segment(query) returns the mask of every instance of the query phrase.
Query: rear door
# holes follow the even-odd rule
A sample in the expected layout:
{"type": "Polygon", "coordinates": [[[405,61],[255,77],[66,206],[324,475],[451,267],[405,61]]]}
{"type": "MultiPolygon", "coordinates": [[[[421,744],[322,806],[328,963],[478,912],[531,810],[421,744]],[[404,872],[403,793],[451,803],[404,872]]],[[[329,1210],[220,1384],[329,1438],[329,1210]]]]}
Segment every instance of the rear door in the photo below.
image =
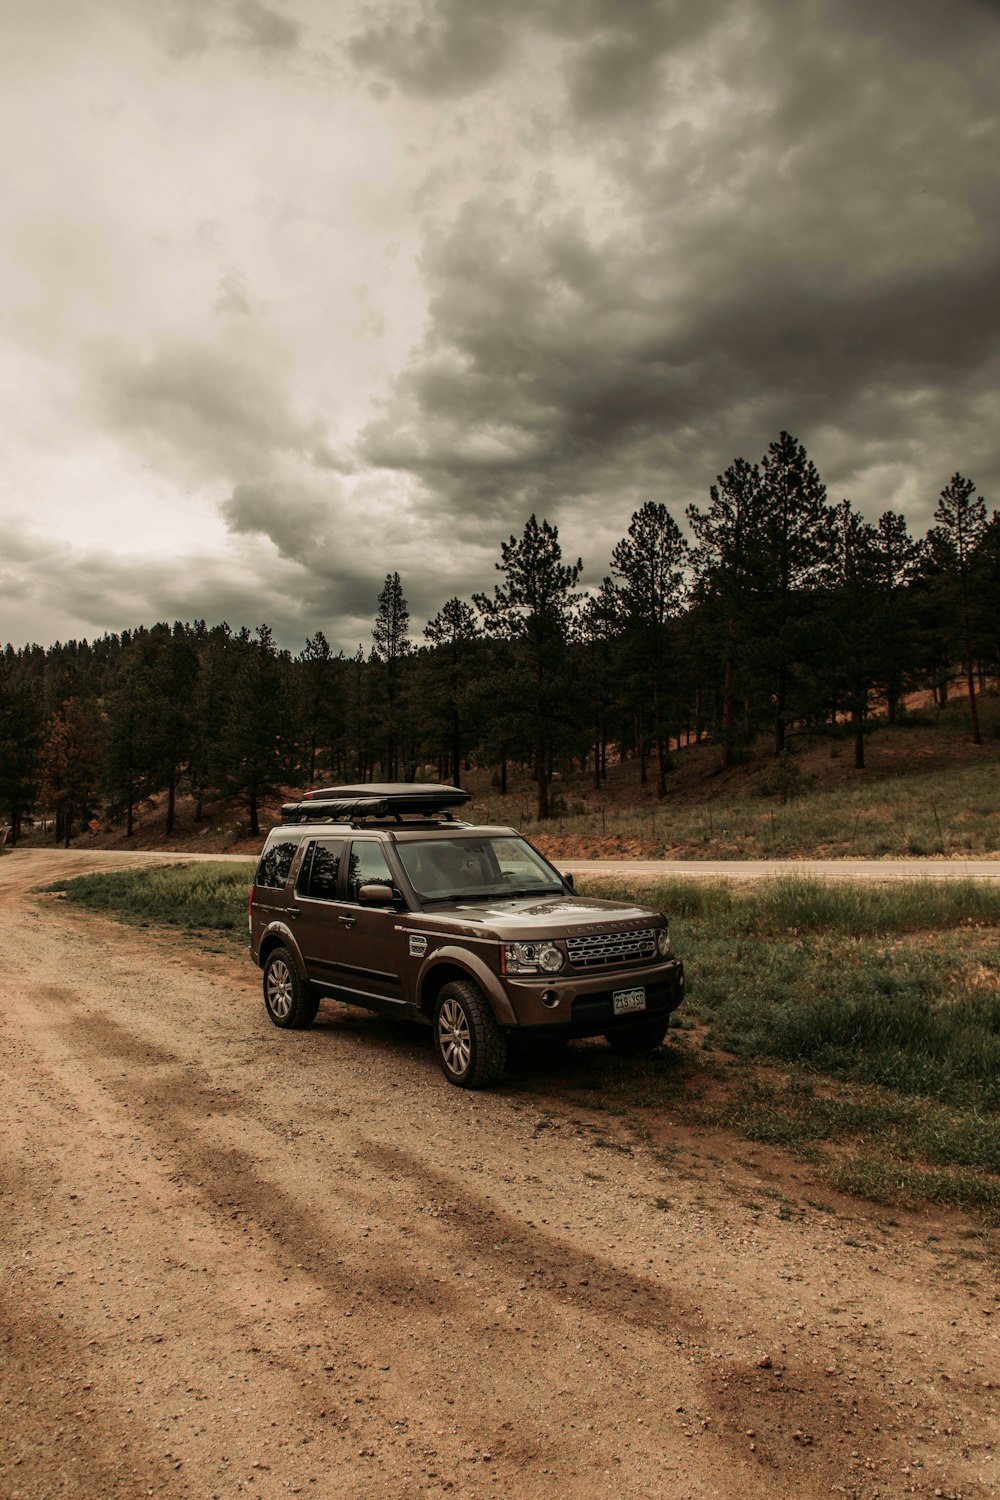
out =
{"type": "Polygon", "coordinates": [[[341,869],[345,861],[347,842],[346,838],[322,837],[311,841],[306,851],[297,879],[293,930],[306,967],[308,978],[315,983],[328,986],[335,982],[338,931],[337,916],[341,869]]]}

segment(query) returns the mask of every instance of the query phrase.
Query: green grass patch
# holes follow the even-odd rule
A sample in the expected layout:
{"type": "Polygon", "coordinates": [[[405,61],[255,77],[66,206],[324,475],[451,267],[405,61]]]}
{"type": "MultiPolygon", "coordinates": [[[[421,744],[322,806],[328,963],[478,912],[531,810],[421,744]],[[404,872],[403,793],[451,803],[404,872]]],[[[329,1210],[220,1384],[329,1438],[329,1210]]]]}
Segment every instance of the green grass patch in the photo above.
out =
{"type": "Polygon", "coordinates": [[[747,1139],[810,1156],[833,1185],[885,1202],[931,1201],[993,1212],[1000,1202],[1000,883],[914,881],[860,884],[793,879],[744,884],[682,879],[626,890],[621,881],[587,881],[588,892],[651,901],[669,914],[675,943],[689,974],[688,998],[672,1035],[676,1046],[637,1067],[632,1079],[608,1080],[610,1095],[630,1091],[635,1105],[668,1109],[697,1123],[734,1129],[747,1139]],[[773,1083],[787,1069],[787,1085],[773,1083]]]}
{"type": "Polygon", "coordinates": [[[139,926],[157,925],[217,935],[230,943],[246,941],[248,896],[254,868],[254,861],[199,861],[89,875],[54,882],[41,890],[62,893],[67,902],[139,926]]]}
{"type": "MultiPolygon", "coordinates": [[[[782,1064],[984,1112],[1000,1109],[1000,883],[919,881],[869,884],[788,879],[743,886],[726,883],[675,880],[634,895],[652,901],[670,915],[675,942],[690,974],[687,1014],[707,1024],[709,1041],[739,1056],[782,1064]]],[[[601,883],[600,889],[623,894],[622,885],[601,883]]]]}

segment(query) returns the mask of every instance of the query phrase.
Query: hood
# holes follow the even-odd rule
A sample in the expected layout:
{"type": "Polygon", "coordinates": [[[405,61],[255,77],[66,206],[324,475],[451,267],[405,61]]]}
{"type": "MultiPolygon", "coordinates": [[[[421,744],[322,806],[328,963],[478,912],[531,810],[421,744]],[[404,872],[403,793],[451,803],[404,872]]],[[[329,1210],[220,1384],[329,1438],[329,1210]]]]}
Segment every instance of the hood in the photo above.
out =
{"type": "Polygon", "coordinates": [[[477,902],[458,901],[445,907],[437,907],[425,914],[423,920],[434,921],[441,920],[449,926],[456,921],[464,928],[490,928],[507,935],[535,932],[557,935],[568,930],[579,933],[624,930],[637,926],[646,927],[659,920],[659,912],[629,903],[576,896],[554,896],[541,899],[518,897],[477,902]]]}

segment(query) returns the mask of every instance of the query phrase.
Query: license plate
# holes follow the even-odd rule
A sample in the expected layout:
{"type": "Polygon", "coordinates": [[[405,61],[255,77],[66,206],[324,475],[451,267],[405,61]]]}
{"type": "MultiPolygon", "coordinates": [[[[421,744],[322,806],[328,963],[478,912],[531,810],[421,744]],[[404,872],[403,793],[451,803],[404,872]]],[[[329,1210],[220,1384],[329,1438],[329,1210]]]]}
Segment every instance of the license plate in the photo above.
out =
{"type": "Polygon", "coordinates": [[[616,1016],[638,1011],[643,1011],[646,1007],[646,999],[644,987],[613,992],[612,998],[613,1004],[613,1012],[616,1016]]]}

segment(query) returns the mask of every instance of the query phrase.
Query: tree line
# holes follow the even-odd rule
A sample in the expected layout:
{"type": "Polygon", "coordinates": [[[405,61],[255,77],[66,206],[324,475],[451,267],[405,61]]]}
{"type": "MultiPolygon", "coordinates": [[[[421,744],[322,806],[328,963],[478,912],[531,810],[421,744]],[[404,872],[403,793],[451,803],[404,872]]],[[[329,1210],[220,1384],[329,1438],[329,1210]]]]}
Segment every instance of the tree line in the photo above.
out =
{"type": "Polygon", "coordinates": [[[93,816],[110,817],[132,834],[136,812],[153,794],[166,798],[167,833],[174,832],[178,792],[194,796],[196,821],[214,799],[241,796],[252,835],[258,835],[260,803],[283,787],[321,782],[412,779],[427,772],[458,784],[471,764],[490,765],[503,792],[511,763],[532,768],[539,819],[550,816],[550,778],[559,763],[583,766],[599,789],[611,758],[634,763],[637,779],[666,795],[673,747],[710,738],[728,767],[764,732],[780,757],[801,734],[851,734],[856,767],[864,766],[865,736],[877,711],[894,723],[906,693],[925,687],[943,704],[957,676],[967,697],[972,739],[981,740],[977,700],[1000,671],[1000,521],[970,481],[957,472],[940,493],[932,527],[916,540],[896,511],[870,523],[846,499],[834,505],[802,444],[783,431],[757,464],[738,457],[710,488],[707,504],[687,507],[687,536],[662,502],[646,501],[634,514],[598,587],[581,590],[582,561],[564,559],[556,527],[534,516],[502,545],[493,590],[446,601],[415,642],[400,574],[388,574],[376,602],[371,645],[347,656],[317,631],[296,656],[278,647],[268,626],[234,629],[226,623],[161,623],[87,641],[5,648],[0,663],[0,815],[17,839],[29,814],[45,812],[64,841],[93,816]]]}

